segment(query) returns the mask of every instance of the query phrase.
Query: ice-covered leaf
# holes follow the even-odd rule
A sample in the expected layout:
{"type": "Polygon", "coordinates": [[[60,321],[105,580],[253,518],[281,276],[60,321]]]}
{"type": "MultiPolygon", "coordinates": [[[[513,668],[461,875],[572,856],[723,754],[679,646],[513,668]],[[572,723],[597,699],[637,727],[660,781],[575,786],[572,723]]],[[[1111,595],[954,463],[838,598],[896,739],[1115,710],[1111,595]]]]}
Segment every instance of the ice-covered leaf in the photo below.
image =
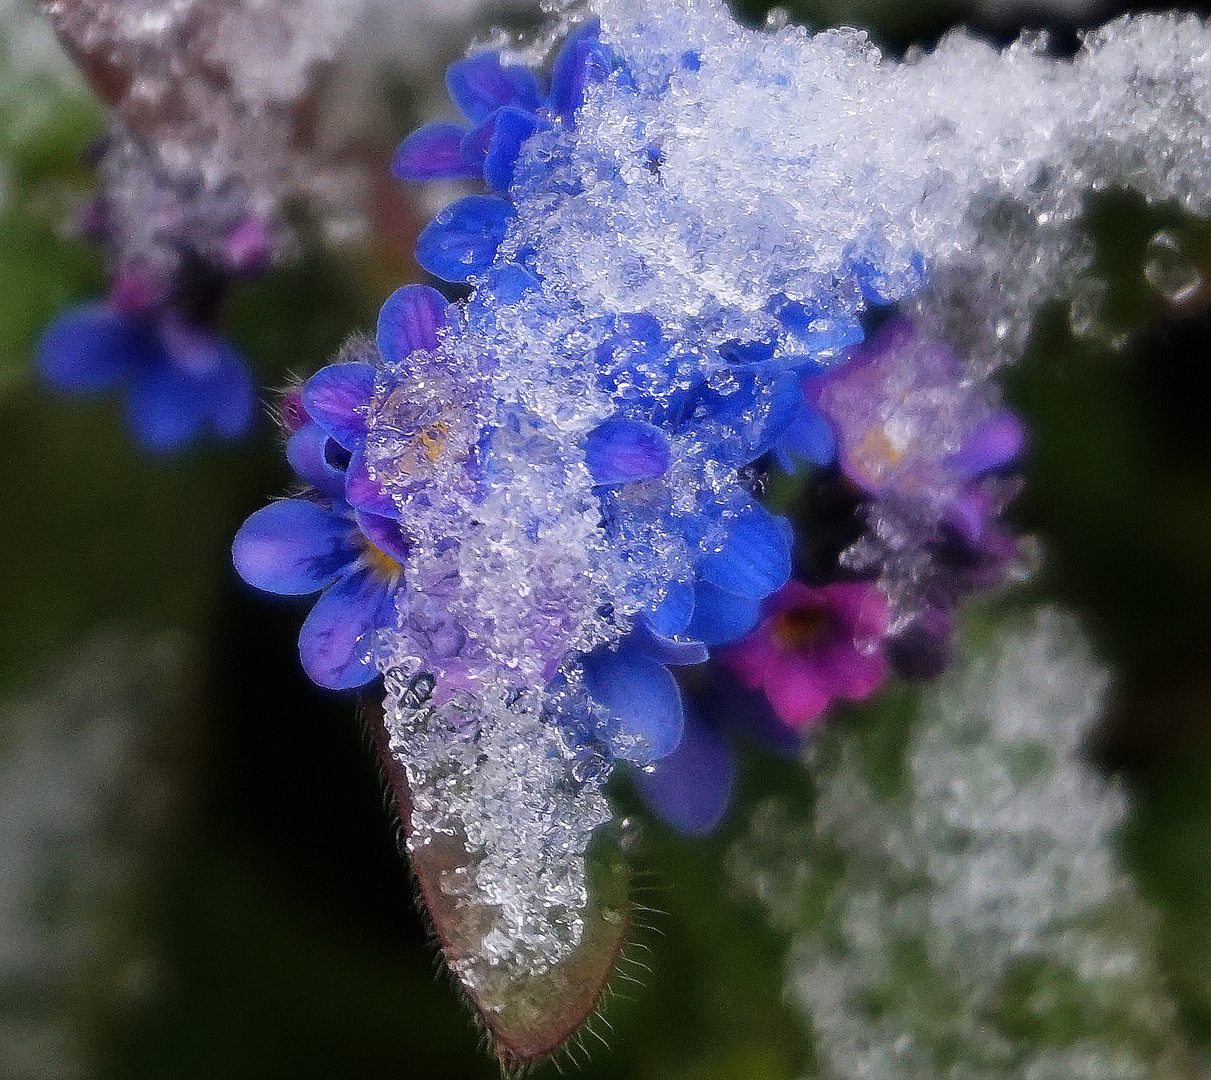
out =
{"type": "Polygon", "coordinates": [[[628,875],[618,826],[608,826],[611,814],[601,792],[602,776],[575,777],[559,737],[530,697],[504,694],[493,700],[459,695],[438,705],[431,678],[422,673],[404,685],[388,674],[385,707],[371,710],[370,721],[396,800],[410,863],[445,961],[489,1034],[498,1057],[506,1068],[524,1066],[556,1053],[593,1014],[620,953],[629,924],[628,875]]]}

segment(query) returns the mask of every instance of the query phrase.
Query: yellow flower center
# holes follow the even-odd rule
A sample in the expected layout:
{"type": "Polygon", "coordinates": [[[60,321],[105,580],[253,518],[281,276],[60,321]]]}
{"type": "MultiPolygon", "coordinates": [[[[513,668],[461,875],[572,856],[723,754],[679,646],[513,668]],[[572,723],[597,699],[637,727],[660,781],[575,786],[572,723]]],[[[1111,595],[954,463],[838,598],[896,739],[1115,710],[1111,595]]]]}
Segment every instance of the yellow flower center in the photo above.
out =
{"type": "Polygon", "coordinates": [[[376,577],[393,582],[402,574],[403,568],[399,561],[383,551],[362,534],[359,538],[363,548],[362,560],[376,577]]]}
{"type": "Polygon", "coordinates": [[[892,439],[883,428],[876,427],[869,430],[855,449],[853,456],[853,466],[864,478],[876,482],[889,471],[895,468],[904,456],[904,448],[892,439]]]}
{"type": "Polygon", "coordinates": [[[450,433],[448,425],[443,421],[437,421],[421,431],[416,435],[416,440],[423,455],[431,464],[435,464],[441,455],[450,433]]]}

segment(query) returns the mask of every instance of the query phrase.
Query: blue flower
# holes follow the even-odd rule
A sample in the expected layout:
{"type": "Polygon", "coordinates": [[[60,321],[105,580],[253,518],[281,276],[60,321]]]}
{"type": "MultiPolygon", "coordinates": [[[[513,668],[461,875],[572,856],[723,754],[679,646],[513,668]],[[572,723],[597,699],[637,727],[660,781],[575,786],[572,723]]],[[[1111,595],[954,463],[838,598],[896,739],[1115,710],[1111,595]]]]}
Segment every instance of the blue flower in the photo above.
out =
{"type": "Polygon", "coordinates": [[[197,441],[208,428],[224,440],[238,440],[250,430],[255,414],[256,389],[242,358],[232,346],[205,329],[187,322],[169,308],[157,314],[127,314],[105,303],[94,303],[63,312],[45,331],[36,351],[39,374],[56,390],[73,395],[92,395],[119,388],[125,392],[128,421],[135,439],[144,449],[159,454],[178,451],[197,441]]]}
{"type": "Polygon", "coordinates": [[[395,594],[400,584],[408,547],[398,522],[356,510],[339,503],[327,506],[303,497],[273,503],[251,515],[237,533],[231,549],[236,570],[247,583],[264,591],[289,596],[322,593],[300,630],[299,647],[301,662],[310,679],[324,688],[339,690],[361,687],[377,677],[372,655],[375,633],[396,625],[395,594]]]}
{"type": "Polygon", "coordinates": [[[489,268],[515,212],[506,197],[512,184],[522,147],[530,137],[560,121],[570,126],[589,85],[603,83],[616,74],[625,82],[625,73],[615,53],[599,41],[599,25],[595,19],[570,35],[553,61],[550,90],[544,94],[534,73],[522,65],[503,64],[499,53],[488,51],[454,63],[447,70],[446,82],[450,96],[470,125],[446,122],[428,123],[410,134],[398,147],[390,169],[396,177],[412,182],[439,179],[482,180],[495,195],[469,195],[446,208],[420,233],[415,254],[420,265],[439,279],[452,283],[463,283],[489,268]]]}
{"type": "Polygon", "coordinates": [[[390,167],[394,175],[409,182],[439,179],[483,179],[494,191],[507,192],[522,143],[536,131],[549,128],[556,119],[571,123],[589,85],[604,83],[620,65],[615,53],[599,41],[599,23],[595,19],[569,35],[553,62],[550,89],[545,96],[534,73],[525,66],[502,64],[500,53],[488,51],[454,63],[447,70],[446,83],[450,96],[470,125],[444,122],[426,124],[403,139],[390,167]]]}
{"type": "Polygon", "coordinates": [[[648,654],[639,642],[628,638],[616,646],[599,648],[585,655],[581,661],[587,691],[601,708],[595,715],[592,734],[606,745],[615,758],[641,764],[659,760],[675,750],[681,738],[684,721],[681,692],[667,666],[648,654]]]}
{"type": "MultiPolygon", "coordinates": [[[[636,619],[634,629],[616,646],[598,648],[580,658],[586,690],[599,709],[560,719],[572,745],[598,746],[600,755],[645,766],[664,761],[676,752],[693,719],[686,710],[681,689],[668,668],[703,663],[708,659],[710,646],[735,640],[753,627],[761,616],[762,600],[782,586],[791,573],[790,525],[751,500],[734,512],[720,546],[699,560],[695,583],[668,582],[662,601],[636,619]]],[[[695,729],[691,734],[696,748],[710,740],[695,729]]]]}
{"type": "Polygon", "coordinates": [[[516,212],[512,205],[504,199],[481,195],[472,195],[459,200],[442,210],[421,232],[417,240],[415,256],[420,266],[441,280],[451,283],[464,283],[489,268],[516,212]]]}
{"type": "Polygon", "coordinates": [[[398,511],[390,496],[371,475],[366,456],[370,414],[378,381],[390,378],[374,361],[379,360],[392,365],[400,364],[419,351],[432,352],[438,348],[439,335],[446,322],[449,304],[437,291],[425,285],[408,285],[396,290],[383,305],[378,320],[375,350],[353,345],[346,360],[323,367],[304,383],[299,396],[307,420],[289,439],[286,456],[299,476],[331,499],[347,502],[352,508],[385,517],[398,517],[398,511]]]}
{"type": "Polygon", "coordinates": [[[674,752],[646,768],[631,771],[635,786],[643,799],[656,814],[678,831],[691,836],[702,836],[710,833],[720,824],[730,804],[735,778],[735,752],[732,740],[687,701],[684,707],[684,725],[681,739],[674,752]]]}

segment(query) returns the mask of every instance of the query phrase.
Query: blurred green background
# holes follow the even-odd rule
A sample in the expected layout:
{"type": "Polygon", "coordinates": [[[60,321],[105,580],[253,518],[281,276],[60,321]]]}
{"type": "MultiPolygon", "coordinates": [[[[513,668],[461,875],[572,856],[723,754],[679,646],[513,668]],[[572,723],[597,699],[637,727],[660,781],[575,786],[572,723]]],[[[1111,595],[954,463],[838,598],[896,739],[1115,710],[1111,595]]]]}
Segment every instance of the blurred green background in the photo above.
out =
{"type": "MultiPolygon", "coordinates": [[[[250,444],[153,463],[131,448],[116,402],[55,400],[30,378],[32,342],[53,311],[103,290],[102,258],[63,231],[64,210],[91,182],[79,159],[102,119],[81,95],[8,64],[0,88],[0,326],[0,411],[4,573],[0,577],[0,932],[0,1051],[0,1076],[150,1078],[492,1077],[499,1073],[436,959],[413,904],[373,755],[350,700],[316,690],[299,671],[294,643],[304,607],[250,592],[233,576],[227,546],[238,524],[289,481],[268,417],[250,444]]],[[[1093,750],[1106,768],[1124,772],[1139,798],[1127,855],[1163,916],[1162,944],[1184,1020],[1198,1044],[1211,1044],[1211,448],[1211,316],[1204,305],[1174,311],[1143,279],[1148,238],[1168,227],[1211,280],[1211,229],[1118,195],[1092,208],[1110,323],[1131,335],[1124,346],[1073,338],[1060,308],[1041,319],[1027,360],[1004,380],[1033,431],[1028,487],[1014,510],[1020,526],[1044,541],[1045,566],[1009,603],[1048,597],[1075,608],[1120,676],[1116,708],[1093,750]]],[[[793,764],[754,754],[745,759],[734,822],[709,841],[685,841],[645,820],[635,874],[644,913],[632,976],[608,1002],[609,1029],[576,1053],[585,1076],[655,1080],[784,1080],[809,1069],[811,1038],[781,998],[784,943],[729,886],[723,858],[755,799],[805,787],[793,764]]],[[[360,252],[326,253],[312,237],[301,261],[236,294],[224,323],[270,388],[321,366],[351,330],[371,327],[380,300],[409,272],[396,235],[360,252]]],[[[1060,49],[1073,43],[1076,17],[1010,9],[871,3],[792,7],[793,18],[816,25],[857,20],[893,50],[931,41],[959,19],[1004,42],[1022,25],[1052,24],[1060,49]]],[[[401,131],[414,117],[406,86],[394,101],[401,131]]],[[[874,724],[879,714],[854,712],[839,723],[874,724]]]]}

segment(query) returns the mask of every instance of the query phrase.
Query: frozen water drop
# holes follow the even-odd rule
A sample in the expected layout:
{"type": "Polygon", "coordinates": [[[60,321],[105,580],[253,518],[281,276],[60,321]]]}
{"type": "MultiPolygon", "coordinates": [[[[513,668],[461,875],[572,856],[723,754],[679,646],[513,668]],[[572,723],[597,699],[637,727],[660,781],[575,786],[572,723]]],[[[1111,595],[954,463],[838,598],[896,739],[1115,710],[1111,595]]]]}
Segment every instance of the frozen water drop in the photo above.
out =
{"type": "Polygon", "coordinates": [[[1145,253],[1144,277],[1167,301],[1176,306],[1182,306],[1194,300],[1202,290],[1205,281],[1198,269],[1185,252],[1178,237],[1170,230],[1160,230],[1149,240],[1145,253]]]}

